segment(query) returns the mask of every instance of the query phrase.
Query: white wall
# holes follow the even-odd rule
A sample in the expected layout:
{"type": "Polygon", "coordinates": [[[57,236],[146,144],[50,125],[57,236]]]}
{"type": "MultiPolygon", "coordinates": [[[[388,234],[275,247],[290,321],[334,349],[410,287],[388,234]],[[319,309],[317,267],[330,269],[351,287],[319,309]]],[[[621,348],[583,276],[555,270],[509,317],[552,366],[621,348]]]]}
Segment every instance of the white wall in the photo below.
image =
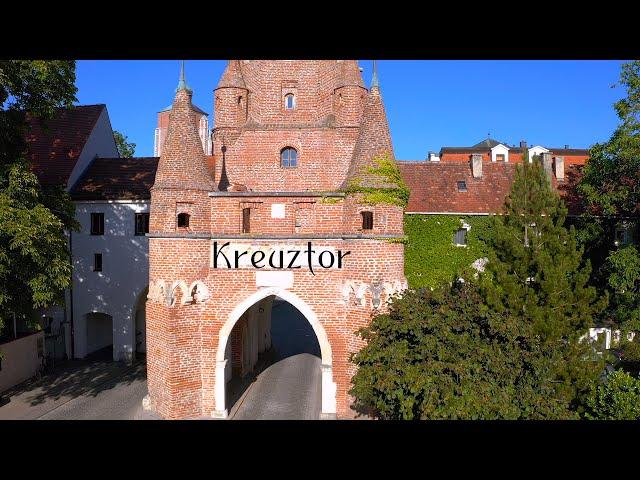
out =
{"type": "Polygon", "coordinates": [[[92,351],[91,346],[87,344],[87,313],[97,312],[111,315],[114,320],[112,324],[114,360],[129,360],[135,349],[135,313],[137,300],[146,301],[145,296],[140,294],[148,287],[148,239],[144,236],[135,236],[135,213],[149,212],[149,202],[103,202],[76,202],[76,218],[81,226],[80,232],[74,232],[72,238],[73,264],[73,304],[75,357],[82,358],[92,351]],[[90,216],[91,212],[104,213],[104,236],[90,236],[90,216]],[[102,253],[103,259],[102,272],[93,272],[94,253],[102,253]]]}
{"type": "Polygon", "coordinates": [[[106,106],[99,117],[94,128],[87,141],[76,164],[69,177],[67,184],[68,190],[72,187],[90,163],[96,156],[107,158],[119,157],[119,153],[115,141],[106,106]]]}
{"type": "Polygon", "coordinates": [[[2,362],[2,368],[0,371],[0,393],[34,376],[39,368],[41,361],[37,353],[37,345],[38,341],[44,342],[44,333],[42,331],[29,335],[6,343],[0,344],[0,351],[3,357],[2,362]]]}
{"type": "Polygon", "coordinates": [[[499,154],[503,154],[505,159],[505,163],[509,161],[508,152],[509,152],[509,148],[504,145],[501,144],[497,145],[491,149],[491,161],[496,163],[497,159],[497,155],[499,154]]]}

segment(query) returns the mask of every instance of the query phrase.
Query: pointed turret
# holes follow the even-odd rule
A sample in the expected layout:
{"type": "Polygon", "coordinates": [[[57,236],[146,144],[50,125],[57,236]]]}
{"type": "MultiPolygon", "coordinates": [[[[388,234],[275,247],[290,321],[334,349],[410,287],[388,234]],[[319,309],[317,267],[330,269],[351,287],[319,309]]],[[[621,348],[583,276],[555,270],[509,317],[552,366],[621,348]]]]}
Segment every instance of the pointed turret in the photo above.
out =
{"type": "Polygon", "coordinates": [[[388,182],[366,171],[371,167],[376,167],[375,158],[387,156],[391,160],[395,160],[389,127],[384,106],[381,95],[376,71],[374,68],[374,74],[370,91],[366,97],[359,134],[356,142],[347,176],[343,186],[347,186],[351,179],[358,178],[362,187],[389,187],[388,182]]]}
{"type": "Polygon", "coordinates": [[[155,179],[154,190],[165,188],[192,190],[214,190],[214,184],[208,171],[203,146],[194,119],[194,113],[191,101],[191,90],[183,83],[184,79],[181,75],[181,82],[182,86],[177,89],[169,118],[169,125],[155,179]]]}
{"type": "Polygon", "coordinates": [[[371,91],[376,90],[377,90],[379,94],[379,83],[377,71],[377,64],[376,60],[373,60],[373,72],[371,84],[371,91]]]}
{"type": "Polygon", "coordinates": [[[217,88],[230,87],[246,89],[246,85],[243,77],[239,60],[229,60],[224,72],[220,80],[217,88]]]}

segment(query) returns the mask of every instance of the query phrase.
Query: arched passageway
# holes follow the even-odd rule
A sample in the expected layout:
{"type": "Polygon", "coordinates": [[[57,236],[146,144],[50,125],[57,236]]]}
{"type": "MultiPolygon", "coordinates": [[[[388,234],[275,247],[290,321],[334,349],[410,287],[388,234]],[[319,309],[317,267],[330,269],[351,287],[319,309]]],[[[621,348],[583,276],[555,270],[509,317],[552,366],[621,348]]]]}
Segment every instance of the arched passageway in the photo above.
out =
{"type": "Polygon", "coordinates": [[[266,289],[255,294],[237,307],[221,330],[216,373],[216,412],[221,416],[237,419],[315,419],[335,416],[335,385],[332,378],[331,348],[325,331],[313,312],[303,301],[290,292],[277,289],[266,289]]]}

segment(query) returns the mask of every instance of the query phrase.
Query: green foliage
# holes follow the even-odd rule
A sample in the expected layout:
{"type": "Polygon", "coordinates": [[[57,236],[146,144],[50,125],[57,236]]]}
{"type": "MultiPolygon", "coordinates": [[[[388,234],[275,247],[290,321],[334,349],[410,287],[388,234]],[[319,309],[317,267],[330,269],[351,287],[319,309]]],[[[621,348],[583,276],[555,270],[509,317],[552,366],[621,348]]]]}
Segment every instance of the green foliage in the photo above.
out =
{"type": "Polygon", "coordinates": [[[623,371],[619,370],[607,376],[606,384],[598,386],[595,392],[588,400],[587,404],[588,408],[585,417],[589,419],[598,420],[640,420],[640,379],[635,378],[623,371]]]}
{"type": "Polygon", "coordinates": [[[486,256],[487,252],[484,239],[490,234],[491,220],[489,216],[424,215],[404,215],[404,231],[408,239],[405,248],[405,274],[410,288],[435,288],[453,281],[465,271],[476,260],[486,256]],[[455,232],[462,227],[462,221],[470,226],[467,236],[467,247],[456,246],[453,241],[455,232]]]}
{"type": "Polygon", "coordinates": [[[577,189],[585,196],[588,205],[593,212],[606,216],[638,217],[640,204],[640,60],[623,64],[619,84],[625,88],[626,96],[613,105],[621,122],[607,143],[593,145],[590,151],[590,157],[584,169],[584,175],[577,189]]]}
{"type": "MultiPolygon", "coordinates": [[[[540,161],[518,165],[512,189],[505,205],[505,215],[490,218],[482,238],[489,261],[477,281],[470,275],[462,285],[459,281],[435,290],[409,291],[391,302],[389,313],[376,316],[370,327],[360,330],[359,334],[368,344],[351,359],[358,367],[351,392],[358,408],[381,418],[395,419],[442,418],[566,419],[579,417],[603,367],[602,358],[592,356],[589,344],[577,341],[606,303],[606,298],[598,299],[594,288],[587,286],[591,266],[584,263],[574,230],[565,228],[566,207],[551,187],[540,161]]],[[[460,219],[450,217],[446,230],[450,238],[460,219]]],[[[436,263],[443,254],[437,250],[430,255],[436,263]]],[[[421,219],[409,220],[420,225],[421,219]]]]}
{"type": "Polygon", "coordinates": [[[367,167],[364,171],[358,173],[364,177],[375,177],[378,183],[386,186],[382,187],[376,187],[366,186],[367,181],[360,177],[353,178],[345,190],[345,194],[355,195],[359,194],[359,202],[367,205],[384,204],[397,205],[405,208],[408,203],[410,192],[402,177],[399,169],[396,163],[387,155],[373,158],[374,166],[367,167]]]}
{"type": "Polygon", "coordinates": [[[129,158],[134,156],[136,144],[131,142],[127,142],[128,138],[120,132],[114,130],[113,132],[114,138],[121,158],[129,158]]]}
{"type": "Polygon", "coordinates": [[[582,240],[589,254],[594,260],[595,274],[591,282],[603,292],[610,291],[613,297],[610,307],[600,316],[603,323],[611,322],[624,329],[638,327],[640,291],[627,288],[623,295],[617,286],[622,278],[630,279],[637,275],[637,264],[631,251],[617,253],[613,238],[616,224],[624,218],[638,229],[640,217],[640,60],[623,64],[618,86],[623,86],[627,95],[613,105],[621,123],[607,142],[591,146],[589,159],[584,167],[583,176],[577,188],[583,196],[588,207],[580,226],[582,240]]]}
{"type": "MultiPolygon", "coordinates": [[[[559,376],[550,366],[560,358],[547,354],[542,342],[525,322],[512,322],[487,308],[480,291],[474,283],[457,283],[431,291],[427,289],[406,291],[402,298],[393,299],[388,313],[376,316],[369,326],[360,330],[359,335],[368,343],[351,358],[358,367],[350,394],[356,398],[355,409],[381,419],[566,419],[578,418],[572,395],[566,393],[570,370],[559,376]]],[[[601,368],[601,363],[588,361],[574,367],[596,372],[601,368]]],[[[568,349],[584,354],[585,346],[572,344],[568,349]]]]}
{"type": "Polygon", "coordinates": [[[617,324],[625,331],[640,331],[640,254],[635,246],[629,245],[620,249],[612,251],[606,261],[604,270],[608,278],[608,284],[611,294],[611,305],[610,310],[613,314],[617,324]]]}
{"type": "Polygon", "coordinates": [[[30,170],[25,155],[26,147],[25,138],[26,130],[25,113],[38,118],[46,130],[46,123],[58,107],[70,107],[75,99],[75,61],[52,61],[0,60],[0,331],[7,320],[15,317],[28,319],[34,307],[46,306],[60,300],[64,289],[70,283],[71,269],[65,231],[77,227],[74,217],[74,207],[67,193],[58,187],[44,189],[30,170]]]}

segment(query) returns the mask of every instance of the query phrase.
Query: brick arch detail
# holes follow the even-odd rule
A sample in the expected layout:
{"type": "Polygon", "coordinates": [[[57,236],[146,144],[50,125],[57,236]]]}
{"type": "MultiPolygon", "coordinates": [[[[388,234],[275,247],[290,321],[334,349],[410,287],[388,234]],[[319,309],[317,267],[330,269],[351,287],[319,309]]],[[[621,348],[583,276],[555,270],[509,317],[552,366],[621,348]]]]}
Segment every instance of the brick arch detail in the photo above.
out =
{"type": "Polygon", "coordinates": [[[228,414],[226,404],[226,393],[225,370],[226,363],[225,352],[231,333],[235,325],[242,315],[256,303],[270,296],[276,296],[288,302],[298,309],[312,326],[321,349],[322,389],[322,403],[321,418],[335,418],[336,412],[336,384],[333,380],[332,357],[332,349],[326,331],[315,313],[299,296],[294,293],[279,287],[268,287],[257,291],[236,306],[229,315],[228,319],[221,328],[219,332],[216,356],[215,389],[215,409],[214,416],[226,418],[228,414]]]}

